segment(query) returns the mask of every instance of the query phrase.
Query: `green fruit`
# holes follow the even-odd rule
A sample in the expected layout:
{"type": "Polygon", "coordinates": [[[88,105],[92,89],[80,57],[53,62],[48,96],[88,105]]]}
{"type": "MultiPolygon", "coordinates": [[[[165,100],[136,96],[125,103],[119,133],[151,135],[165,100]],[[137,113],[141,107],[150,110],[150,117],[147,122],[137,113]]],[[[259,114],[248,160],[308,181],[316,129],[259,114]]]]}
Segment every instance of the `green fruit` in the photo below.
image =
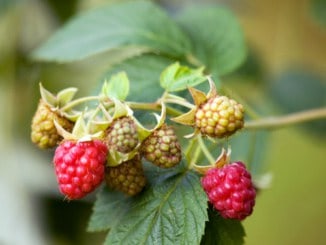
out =
{"type": "Polygon", "coordinates": [[[176,165],[180,162],[182,157],[181,152],[181,148],[178,140],[173,128],[164,124],[160,128],[156,129],[148,138],[146,138],[142,144],[141,151],[142,155],[149,161],[154,164],[162,168],[168,168],[172,167],[176,165]]]}
{"type": "Polygon", "coordinates": [[[51,110],[50,106],[41,99],[38,105],[38,107],[32,120],[31,131],[31,138],[32,142],[36,144],[40,148],[45,149],[54,147],[63,139],[58,133],[56,128],[54,124],[55,119],[62,127],[68,131],[71,131],[73,127],[73,123],[67,119],[61,116],[55,111],[51,110]]]}
{"type": "Polygon", "coordinates": [[[106,137],[105,141],[107,145],[110,150],[115,150],[122,153],[126,153],[130,152],[137,146],[139,141],[138,137],[137,128],[135,123],[131,117],[129,117],[125,116],[117,119],[113,121],[113,122],[107,130],[106,133],[106,137]]]}
{"type": "Polygon", "coordinates": [[[200,105],[196,111],[195,116],[195,126],[202,134],[207,136],[221,138],[229,136],[233,134],[238,130],[242,128],[244,124],[244,109],[242,105],[234,100],[229,98],[225,96],[216,96],[211,98],[206,102],[200,105]]]}
{"type": "Polygon", "coordinates": [[[136,155],[133,159],[129,160],[118,165],[113,167],[109,166],[106,167],[106,171],[105,178],[106,184],[112,189],[121,191],[130,196],[133,196],[139,193],[144,187],[146,183],[146,180],[143,169],[140,156],[136,155]]]}

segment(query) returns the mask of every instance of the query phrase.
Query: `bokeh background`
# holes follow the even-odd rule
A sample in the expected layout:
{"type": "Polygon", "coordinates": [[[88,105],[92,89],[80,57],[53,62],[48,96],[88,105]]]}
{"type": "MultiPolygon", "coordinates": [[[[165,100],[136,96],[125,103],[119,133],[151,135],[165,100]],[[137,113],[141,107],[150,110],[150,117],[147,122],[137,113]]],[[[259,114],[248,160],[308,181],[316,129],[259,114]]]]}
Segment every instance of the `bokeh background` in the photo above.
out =
{"type": "MultiPolygon", "coordinates": [[[[104,233],[87,233],[86,228],[94,197],[78,202],[65,202],[58,192],[51,164],[52,151],[40,152],[30,141],[30,122],[39,99],[38,86],[40,80],[49,90],[56,91],[68,86],[77,86],[80,90],[78,95],[82,96],[97,86],[93,81],[97,80],[109,64],[101,59],[91,59],[71,64],[37,63],[30,59],[31,52],[48,38],[57,29],[75,14],[101,5],[120,1],[98,0],[0,0],[0,180],[0,244],[9,245],[22,244],[26,245],[51,244],[101,244],[105,237],[104,233]]],[[[264,116],[280,115],[301,110],[326,106],[326,1],[322,0],[226,0],[224,1],[200,1],[204,4],[220,3],[231,8],[238,18],[243,28],[249,49],[247,61],[234,73],[221,79],[264,116]]],[[[267,245],[282,244],[325,244],[326,206],[326,120],[320,120],[315,122],[284,128],[263,133],[262,143],[257,145],[260,164],[259,172],[264,176],[261,181],[268,187],[259,193],[254,214],[244,222],[247,235],[246,244],[263,244],[267,245]]],[[[156,2],[172,14],[182,8],[195,2],[188,0],[163,0],[156,2]]]]}

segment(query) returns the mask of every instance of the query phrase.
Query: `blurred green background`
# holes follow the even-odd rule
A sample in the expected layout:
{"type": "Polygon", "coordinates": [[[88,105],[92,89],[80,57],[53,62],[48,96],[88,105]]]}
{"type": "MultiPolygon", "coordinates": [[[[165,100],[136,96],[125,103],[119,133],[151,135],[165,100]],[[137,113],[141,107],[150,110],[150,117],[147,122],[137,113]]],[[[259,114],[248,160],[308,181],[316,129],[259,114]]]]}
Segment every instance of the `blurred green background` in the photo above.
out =
{"type": "MultiPolygon", "coordinates": [[[[41,80],[45,87],[55,92],[67,86],[77,86],[80,90],[79,97],[99,86],[95,83],[113,61],[105,57],[89,58],[80,62],[68,64],[38,63],[30,60],[30,53],[42,43],[72,16],[80,12],[115,1],[95,0],[0,0],[0,163],[0,244],[8,245],[15,244],[33,245],[42,244],[102,244],[105,234],[86,233],[86,226],[91,210],[94,195],[80,202],[65,202],[58,192],[51,164],[52,151],[41,152],[30,143],[30,122],[39,99],[38,84],[41,80]]],[[[205,3],[220,3],[231,8],[239,19],[244,31],[249,49],[249,55],[245,63],[233,74],[223,77],[222,81],[243,98],[262,115],[280,115],[301,110],[326,106],[326,3],[322,0],[273,0],[226,0],[224,1],[201,1],[205,3]]],[[[257,144],[259,168],[252,167],[265,176],[265,180],[272,179],[268,188],[260,192],[253,215],[244,222],[247,235],[246,244],[325,244],[324,231],[326,216],[326,129],[325,119],[310,123],[262,133],[257,144]]],[[[156,2],[172,13],[197,1],[183,0],[164,0],[156,2]]]]}

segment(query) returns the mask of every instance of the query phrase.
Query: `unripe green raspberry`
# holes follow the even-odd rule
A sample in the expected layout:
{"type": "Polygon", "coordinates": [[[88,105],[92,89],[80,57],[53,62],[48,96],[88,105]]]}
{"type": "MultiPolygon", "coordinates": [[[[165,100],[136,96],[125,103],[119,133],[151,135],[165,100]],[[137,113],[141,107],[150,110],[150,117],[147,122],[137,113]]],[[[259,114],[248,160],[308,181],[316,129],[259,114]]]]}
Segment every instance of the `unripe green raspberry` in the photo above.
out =
{"type": "Polygon", "coordinates": [[[139,141],[138,137],[137,128],[135,123],[131,117],[129,117],[125,116],[117,119],[113,122],[107,130],[106,133],[106,137],[105,141],[110,150],[111,149],[118,151],[122,153],[127,153],[132,151],[137,145],[139,141]]]}
{"type": "Polygon", "coordinates": [[[143,169],[140,156],[136,155],[133,159],[130,160],[113,167],[109,166],[106,167],[106,171],[105,178],[106,183],[110,188],[121,191],[130,196],[133,196],[137,194],[142,190],[146,183],[146,180],[143,169]]]}
{"type": "Polygon", "coordinates": [[[181,148],[178,140],[173,128],[163,124],[163,126],[155,130],[142,144],[141,151],[143,156],[149,161],[158,166],[162,168],[168,168],[172,167],[176,165],[180,162],[182,157],[181,152],[181,148]]]}
{"type": "Polygon", "coordinates": [[[39,147],[43,149],[55,147],[62,139],[62,138],[58,133],[56,128],[54,124],[55,119],[66,131],[71,131],[73,127],[73,123],[67,119],[61,116],[56,112],[51,110],[51,108],[41,99],[38,105],[37,111],[36,111],[32,120],[31,131],[31,138],[32,142],[36,144],[39,147]]]}
{"type": "Polygon", "coordinates": [[[200,130],[203,135],[207,135],[211,137],[223,138],[231,135],[243,127],[244,123],[244,109],[242,105],[234,100],[229,98],[225,96],[216,96],[211,98],[206,102],[200,105],[195,114],[195,127],[200,130]]]}

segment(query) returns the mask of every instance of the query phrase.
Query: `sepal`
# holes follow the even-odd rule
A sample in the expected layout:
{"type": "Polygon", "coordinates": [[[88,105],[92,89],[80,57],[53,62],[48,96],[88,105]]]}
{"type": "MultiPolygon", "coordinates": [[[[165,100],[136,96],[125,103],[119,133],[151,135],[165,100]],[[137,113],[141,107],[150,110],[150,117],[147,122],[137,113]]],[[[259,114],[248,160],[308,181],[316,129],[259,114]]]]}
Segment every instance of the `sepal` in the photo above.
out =
{"type": "Polygon", "coordinates": [[[109,153],[107,157],[107,166],[114,167],[119,165],[124,162],[125,162],[134,158],[137,153],[138,155],[138,149],[137,146],[134,150],[128,153],[122,153],[115,150],[109,150],[109,153]]]}

